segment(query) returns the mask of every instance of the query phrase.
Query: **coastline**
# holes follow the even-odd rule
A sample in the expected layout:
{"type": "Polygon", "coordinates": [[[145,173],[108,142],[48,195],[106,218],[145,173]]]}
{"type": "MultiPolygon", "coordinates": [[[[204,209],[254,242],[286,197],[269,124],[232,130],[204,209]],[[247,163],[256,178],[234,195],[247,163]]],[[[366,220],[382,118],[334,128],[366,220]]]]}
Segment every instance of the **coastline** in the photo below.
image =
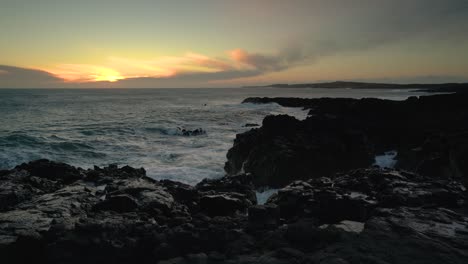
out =
{"type": "Polygon", "coordinates": [[[286,84],[273,84],[262,86],[246,86],[246,88],[286,88],[284,89],[293,88],[310,88],[314,89],[318,88],[337,89],[343,89],[341,88],[350,89],[394,89],[411,90],[422,91],[430,93],[458,92],[462,92],[466,91],[468,87],[468,83],[437,83],[432,84],[426,83],[407,83],[403,84],[395,83],[377,83],[367,82],[345,81],[334,81],[332,82],[306,83],[286,84]]]}
{"type": "Polygon", "coordinates": [[[206,179],[194,186],[168,180],[155,180],[147,177],[144,169],[112,166],[84,170],[66,164],[40,160],[20,165],[11,170],[0,171],[0,254],[8,263],[100,263],[104,262],[125,263],[346,263],[368,262],[407,263],[416,259],[422,263],[463,263],[467,258],[468,224],[466,180],[467,124],[463,122],[467,117],[466,94],[413,97],[401,102],[373,99],[249,99],[245,101],[257,103],[276,102],[283,105],[310,109],[309,117],[303,121],[284,115],[266,117],[261,127],[237,135],[234,145],[227,155],[226,176],[218,179],[206,179]],[[398,151],[396,167],[387,169],[372,167],[375,156],[391,149],[398,151]],[[263,205],[257,205],[255,190],[266,186],[276,187],[280,189],[263,205]]]}

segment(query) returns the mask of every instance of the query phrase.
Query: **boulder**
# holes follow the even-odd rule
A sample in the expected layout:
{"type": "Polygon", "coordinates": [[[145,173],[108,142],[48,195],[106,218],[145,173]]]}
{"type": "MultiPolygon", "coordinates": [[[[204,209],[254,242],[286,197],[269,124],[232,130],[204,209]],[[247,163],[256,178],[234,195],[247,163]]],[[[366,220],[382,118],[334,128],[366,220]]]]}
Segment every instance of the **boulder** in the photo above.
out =
{"type": "Polygon", "coordinates": [[[280,218],[279,209],[277,205],[271,204],[264,205],[255,205],[248,208],[248,219],[250,224],[252,228],[258,229],[263,228],[274,228],[280,224],[280,218]]]}
{"type": "Polygon", "coordinates": [[[235,214],[237,212],[243,212],[247,209],[248,205],[245,204],[241,197],[231,194],[209,194],[203,195],[200,199],[200,207],[201,211],[211,216],[222,216],[235,214]]]}
{"type": "Polygon", "coordinates": [[[205,179],[203,180],[195,186],[196,190],[203,192],[210,191],[214,191],[222,193],[235,193],[244,195],[243,199],[245,204],[251,203],[252,204],[256,204],[257,200],[251,174],[239,174],[237,175],[228,176],[216,179],[205,179]]]}

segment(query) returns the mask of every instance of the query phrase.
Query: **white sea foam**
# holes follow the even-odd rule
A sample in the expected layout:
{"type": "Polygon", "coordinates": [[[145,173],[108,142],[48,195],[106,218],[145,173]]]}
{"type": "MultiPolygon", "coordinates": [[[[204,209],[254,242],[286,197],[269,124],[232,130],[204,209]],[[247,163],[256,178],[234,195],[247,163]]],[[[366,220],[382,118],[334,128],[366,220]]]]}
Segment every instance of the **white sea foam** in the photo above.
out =
{"type": "Polygon", "coordinates": [[[394,168],[395,164],[396,166],[397,161],[395,158],[397,155],[397,151],[393,150],[392,151],[388,151],[383,154],[384,155],[379,155],[375,156],[375,160],[374,165],[375,165],[381,168],[394,168]]]}
{"type": "Polygon", "coordinates": [[[261,205],[265,204],[270,197],[274,194],[278,192],[278,189],[267,189],[269,190],[258,191],[256,192],[257,202],[257,203],[261,205]]]}
{"type": "MultiPolygon", "coordinates": [[[[42,158],[65,162],[75,166],[90,168],[94,165],[103,166],[111,163],[146,168],[148,176],[158,179],[172,179],[194,184],[205,178],[223,177],[227,151],[232,146],[235,135],[251,129],[243,126],[247,123],[255,123],[261,125],[263,118],[270,114],[287,114],[303,120],[308,112],[298,108],[286,108],[274,103],[270,104],[240,104],[245,98],[254,96],[261,97],[300,97],[304,98],[333,97],[375,97],[397,99],[403,99],[414,93],[383,91],[332,89],[284,89],[278,88],[238,89],[177,89],[43,90],[0,90],[0,114],[2,121],[0,128],[0,169],[7,169],[31,160],[42,158]],[[206,131],[206,135],[192,136],[184,136],[177,127],[182,127],[190,130],[201,128],[206,131]]],[[[265,192],[259,196],[265,196],[265,201],[271,193],[265,192]]]]}

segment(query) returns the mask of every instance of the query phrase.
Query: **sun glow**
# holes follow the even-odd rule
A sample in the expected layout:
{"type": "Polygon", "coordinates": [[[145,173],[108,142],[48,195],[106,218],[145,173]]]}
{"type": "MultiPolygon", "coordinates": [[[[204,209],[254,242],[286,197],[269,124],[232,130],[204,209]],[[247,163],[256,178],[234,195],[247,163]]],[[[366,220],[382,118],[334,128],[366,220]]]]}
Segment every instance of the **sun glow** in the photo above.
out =
{"type": "Polygon", "coordinates": [[[200,54],[189,52],[181,56],[166,56],[145,60],[139,60],[127,58],[115,57],[109,57],[102,65],[82,64],[62,64],[49,67],[43,70],[51,73],[67,82],[78,82],[82,83],[89,82],[116,82],[120,80],[132,78],[168,78],[183,74],[204,73],[215,73],[233,69],[232,61],[218,58],[213,58],[200,54]]]}
{"type": "Polygon", "coordinates": [[[67,82],[96,82],[100,81],[115,82],[119,80],[125,79],[125,77],[118,71],[108,67],[97,66],[93,65],[79,64],[63,64],[47,70],[62,79],[63,79],[67,82]]]}
{"type": "Polygon", "coordinates": [[[249,54],[240,48],[230,52],[228,58],[216,57],[212,57],[192,52],[188,52],[180,56],[164,56],[142,60],[112,56],[101,62],[101,65],[91,64],[60,64],[41,69],[49,72],[68,83],[116,82],[126,79],[139,79],[146,78],[159,79],[176,78],[177,76],[190,75],[212,74],[235,71],[248,70],[255,68],[249,60],[249,54]]]}
{"type": "Polygon", "coordinates": [[[102,81],[115,82],[122,79],[126,79],[124,77],[120,75],[121,74],[116,71],[111,69],[101,69],[99,72],[94,75],[89,76],[95,79],[92,80],[95,81],[102,81]]]}

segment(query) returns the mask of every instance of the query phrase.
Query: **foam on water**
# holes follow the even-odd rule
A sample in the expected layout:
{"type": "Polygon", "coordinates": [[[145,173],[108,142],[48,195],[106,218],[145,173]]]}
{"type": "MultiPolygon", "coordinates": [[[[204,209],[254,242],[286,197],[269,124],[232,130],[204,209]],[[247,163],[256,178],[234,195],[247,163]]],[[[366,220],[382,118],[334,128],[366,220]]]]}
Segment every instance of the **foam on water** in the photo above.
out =
{"type": "Polygon", "coordinates": [[[393,150],[392,151],[388,151],[383,154],[384,155],[379,155],[375,156],[375,160],[374,165],[375,165],[381,168],[394,168],[395,164],[396,166],[397,161],[395,158],[397,155],[397,151],[393,150]]]}
{"type": "Polygon", "coordinates": [[[236,134],[249,130],[243,125],[250,123],[260,124],[265,116],[271,114],[287,114],[303,120],[308,112],[298,108],[285,108],[275,104],[240,104],[245,98],[254,96],[315,98],[320,97],[375,97],[395,99],[404,99],[417,93],[386,91],[332,89],[287,89],[275,88],[247,89],[238,88],[234,89],[137,89],[53,90],[34,89],[22,90],[0,90],[0,169],[9,169],[20,163],[42,158],[60,161],[88,169],[94,165],[103,166],[111,163],[145,168],[148,175],[156,179],[171,179],[193,184],[205,178],[220,177],[224,175],[223,167],[226,160],[226,153],[232,145],[236,134]],[[185,137],[177,127],[182,127],[190,130],[201,128],[207,132],[203,135],[185,137]]]}
{"type": "Polygon", "coordinates": [[[257,202],[260,205],[262,205],[266,203],[267,201],[272,195],[277,193],[279,189],[267,189],[269,190],[258,191],[256,192],[257,202]]]}

